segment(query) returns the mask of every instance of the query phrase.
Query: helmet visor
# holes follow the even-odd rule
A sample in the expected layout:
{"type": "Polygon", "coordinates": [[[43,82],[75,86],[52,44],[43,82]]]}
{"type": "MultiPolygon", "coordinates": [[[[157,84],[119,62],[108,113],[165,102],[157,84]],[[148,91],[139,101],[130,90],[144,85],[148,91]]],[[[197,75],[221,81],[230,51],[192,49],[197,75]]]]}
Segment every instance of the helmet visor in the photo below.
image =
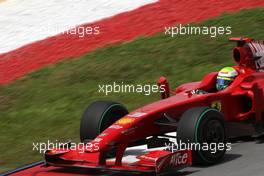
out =
{"type": "Polygon", "coordinates": [[[217,88],[218,90],[222,90],[228,87],[233,81],[233,79],[231,78],[221,77],[217,77],[217,88]]]}
{"type": "Polygon", "coordinates": [[[222,86],[229,85],[232,83],[232,80],[227,80],[219,78],[217,80],[217,84],[222,86]]]}

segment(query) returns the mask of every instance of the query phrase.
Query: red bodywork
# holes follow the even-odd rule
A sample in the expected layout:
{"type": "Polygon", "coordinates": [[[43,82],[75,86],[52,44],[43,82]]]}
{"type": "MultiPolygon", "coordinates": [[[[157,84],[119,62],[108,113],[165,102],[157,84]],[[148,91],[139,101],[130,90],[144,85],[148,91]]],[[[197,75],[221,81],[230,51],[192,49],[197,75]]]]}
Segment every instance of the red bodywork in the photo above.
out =
{"type": "Polygon", "coordinates": [[[173,126],[159,125],[156,122],[162,119],[166,115],[176,120],[180,119],[182,114],[187,110],[191,108],[201,106],[214,107],[222,112],[227,122],[240,122],[250,120],[254,123],[262,121],[264,110],[264,98],[263,94],[264,90],[264,72],[262,72],[262,67],[263,55],[259,51],[264,44],[260,42],[255,42],[251,39],[245,38],[230,38],[239,44],[233,50],[235,62],[238,64],[234,67],[239,73],[232,84],[225,90],[217,92],[215,86],[216,82],[217,72],[213,72],[206,75],[202,81],[198,82],[193,82],[181,85],[174,91],[169,89],[169,85],[164,77],[159,80],[158,84],[163,85],[166,91],[162,94],[162,100],[147,105],[135,110],[119,120],[100,134],[97,138],[90,142],[92,147],[81,154],[77,151],[70,150],[64,151],[58,149],[46,152],[45,157],[47,165],[58,166],[71,166],[107,169],[135,171],[152,171],[161,172],[170,168],[178,168],[182,166],[186,166],[191,164],[191,155],[190,151],[179,151],[175,153],[160,150],[142,155],[137,157],[138,161],[131,163],[126,163],[122,162],[123,155],[128,145],[136,141],[144,139],[150,136],[160,135],[177,130],[173,126]],[[108,161],[106,158],[106,152],[117,149],[116,157],[114,161],[108,161]],[[195,89],[207,90],[208,94],[198,95],[189,93],[195,89]],[[183,156],[187,158],[183,162],[182,158],[183,156]],[[173,97],[169,95],[173,93],[173,97]]]}

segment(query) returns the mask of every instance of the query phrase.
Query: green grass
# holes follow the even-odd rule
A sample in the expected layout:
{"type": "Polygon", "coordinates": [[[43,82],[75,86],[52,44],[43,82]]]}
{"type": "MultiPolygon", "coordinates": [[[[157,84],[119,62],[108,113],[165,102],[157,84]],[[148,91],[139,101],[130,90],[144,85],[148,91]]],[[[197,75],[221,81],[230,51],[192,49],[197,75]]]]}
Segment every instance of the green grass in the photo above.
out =
{"type": "MultiPolygon", "coordinates": [[[[126,105],[130,110],[159,99],[159,95],[155,94],[146,97],[142,94],[124,93],[119,94],[115,93],[106,96],[98,92],[98,84],[112,84],[114,81],[132,84],[145,84],[149,83],[154,84],[161,75],[167,76],[170,81],[173,88],[182,83],[187,82],[200,80],[207,72],[219,70],[221,67],[233,64],[231,53],[231,49],[236,44],[227,42],[228,36],[222,36],[214,38],[207,36],[178,36],[173,39],[161,33],[151,37],[141,37],[131,42],[116,46],[110,46],[96,51],[79,59],[64,61],[30,74],[23,78],[9,85],[0,87],[0,172],[12,169],[25,164],[42,159],[42,155],[32,149],[32,142],[47,142],[47,140],[56,141],[54,140],[64,141],[71,139],[75,141],[79,141],[79,125],[81,116],[83,111],[87,105],[96,100],[112,100],[120,102],[126,105]]],[[[232,36],[248,36],[259,39],[264,38],[263,28],[264,24],[264,9],[248,10],[242,11],[236,14],[225,14],[220,17],[196,25],[206,26],[210,25],[219,26],[232,26],[232,36]]]]}

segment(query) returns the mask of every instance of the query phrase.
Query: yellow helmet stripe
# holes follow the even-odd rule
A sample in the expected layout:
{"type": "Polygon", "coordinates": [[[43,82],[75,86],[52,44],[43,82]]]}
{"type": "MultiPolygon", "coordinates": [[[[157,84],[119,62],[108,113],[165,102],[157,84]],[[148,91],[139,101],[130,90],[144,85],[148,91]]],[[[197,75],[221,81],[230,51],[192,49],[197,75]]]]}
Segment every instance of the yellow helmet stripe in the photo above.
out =
{"type": "Polygon", "coordinates": [[[222,79],[230,81],[235,80],[232,78],[219,76],[218,75],[217,79],[222,79]]]}

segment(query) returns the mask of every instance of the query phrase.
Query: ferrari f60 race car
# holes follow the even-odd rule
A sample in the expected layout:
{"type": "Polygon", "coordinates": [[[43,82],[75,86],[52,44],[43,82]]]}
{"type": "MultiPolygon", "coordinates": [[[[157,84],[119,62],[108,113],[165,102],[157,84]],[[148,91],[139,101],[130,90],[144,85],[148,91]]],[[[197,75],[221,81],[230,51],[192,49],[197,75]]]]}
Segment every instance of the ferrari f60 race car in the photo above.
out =
{"type": "Polygon", "coordinates": [[[181,85],[174,90],[171,90],[165,77],[161,77],[158,81],[158,85],[162,86],[166,90],[161,93],[162,99],[153,103],[139,108],[129,113],[125,107],[118,103],[106,101],[98,101],[91,104],[86,110],[83,115],[80,127],[80,135],[81,141],[89,146],[82,152],[79,150],[72,150],[64,146],[45,151],[45,161],[47,166],[70,167],[82,167],[95,169],[110,170],[163,173],[167,171],[181,168],[195,163],[208,165],[217,163],[224,157],[227,147],[218,148],[213,153],[211,149],[205,150],[199,149],[195,150],[188,148],[174,151],[168,150],[168,147],[162,148],[166,142],[170,142],[166,133],[175,132],[176,142],[202,144],[226,144],[229,138],[238,136],[249,135],[254,135],[263,133],[264,102],[264,41],[255,41],[249,38],[230,38],[231,41],[236,41],[237,45],[233,50],[233,57],[237,65],[233,67],[239,74],[228,88],[217,92],[216,85],[217,72],[213,72],[206,75],[202,81],[188,83],[181,85]],[[149,151],[146,150],[141,154],[125,161],[126,154],[126,150],[131,147],[147,144],[149,151]],[[192,90],[203,90],[207,92],[206,94],[193,94],[192,90]]]}

